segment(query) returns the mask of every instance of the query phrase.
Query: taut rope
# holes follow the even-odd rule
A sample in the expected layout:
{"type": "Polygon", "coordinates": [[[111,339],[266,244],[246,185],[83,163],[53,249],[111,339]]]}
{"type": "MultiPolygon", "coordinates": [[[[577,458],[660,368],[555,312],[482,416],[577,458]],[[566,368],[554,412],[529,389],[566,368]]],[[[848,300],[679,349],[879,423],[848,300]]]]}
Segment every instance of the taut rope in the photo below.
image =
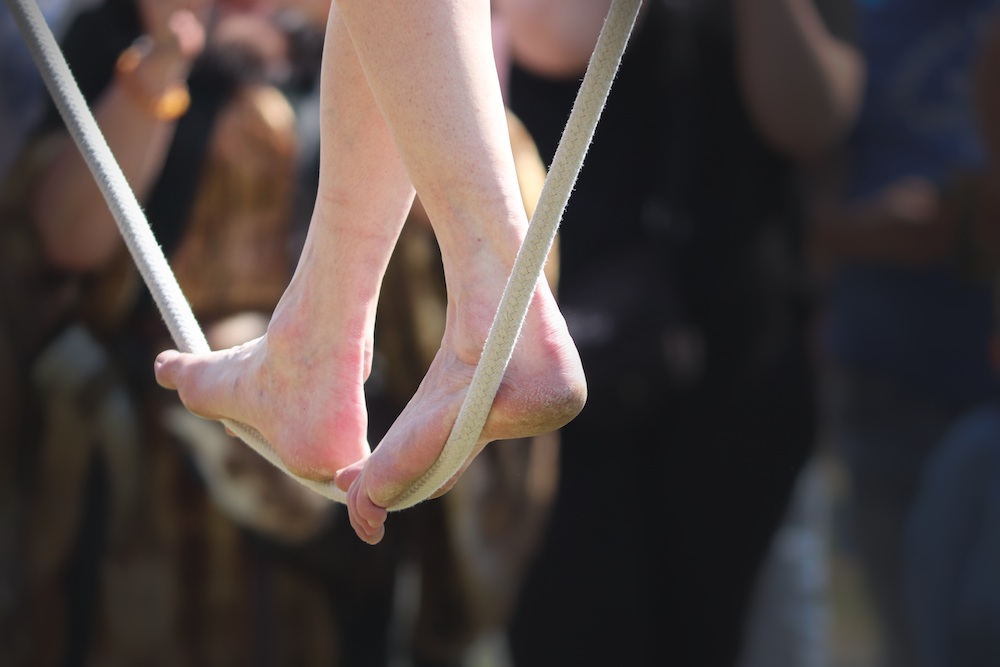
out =
{"type": "MultiPolygon", "coordinates": [[[[461,469],[476,446],[522,326],[532,296],[611,87],[642,0],[613,0],[535,209],[464,402],[449,437],[435,463],[388,509],[401,510],[427,499],[461,469]]],[[[105,197],[126,244],[179,350],[198,353],[210,351],[206,340],[141,209],[81,93],[61,51],[35,0],[6,0],[58,110],[105,197]]],[[[307,487],[334,501],[345,502],[345,495],[331,483],[320,483],[293,475],[275,453],[269,442],[253,427],[230,420],[222,420],[226,426],[265,459],[307,487]]]]}

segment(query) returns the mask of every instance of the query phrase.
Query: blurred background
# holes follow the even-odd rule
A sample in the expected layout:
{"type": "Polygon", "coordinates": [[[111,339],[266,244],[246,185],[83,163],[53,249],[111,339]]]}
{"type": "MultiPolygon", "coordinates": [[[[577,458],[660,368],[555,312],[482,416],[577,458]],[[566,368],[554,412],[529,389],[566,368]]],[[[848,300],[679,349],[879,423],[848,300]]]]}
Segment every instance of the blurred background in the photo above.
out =
{"type": "MultiPolygon", "coordinates": [[[[1000,665],[1000,359],[995,318],[1000,231],[1000,4],[992,0],[645,0],[546,269],[586,365],[590,395],[584,413],[558,432],[488,446],[450,493],[389,517],[385,540],[373,548],[356,539],[343,508],[299,486],[212,422],[195,417],[153,381],[152,360],[172,343],[97,188],[50,99],[6,5],[0,9],[0,657],[2,665],[270,665],[516,667],[568,664],[693,665],[708,667],[967,667],[1000,665]]],[[[38,0],[213,349],[261,336],[298,260],[319,191],[321,58],[330,0],[38,0]]],[[[493,48],[525,210],[531,216],[611,0],[492,0],[493,48]]],[[[368,399],[371,443],[377,443],[416,389],[440,343],[447,301],[440,255],[418,195],[383,283],[368,399]]]]}

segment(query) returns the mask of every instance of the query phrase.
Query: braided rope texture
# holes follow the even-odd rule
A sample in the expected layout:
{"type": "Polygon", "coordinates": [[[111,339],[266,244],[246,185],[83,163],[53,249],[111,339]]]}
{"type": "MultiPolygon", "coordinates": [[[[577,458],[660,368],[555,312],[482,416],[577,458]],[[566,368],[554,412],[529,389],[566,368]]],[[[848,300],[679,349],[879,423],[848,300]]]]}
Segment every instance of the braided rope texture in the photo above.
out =
{"type": "MultiPolygon", "coordinates": [[[[517,340],[533,294],[608,95],[642,0],[614,0],[600,35],[551,166],[469,388],[452,431],[435,463],[388,509],[396,511],[418,504],[432,495],[461,470],[475,448],[517,340]]],[[[6,0],[57,108],[110,207],[122,236],[179,350],[198,354],[209,351],[207,341],[135,197],[83,97],[57,43],[34,0],[6,0]]],[[[267,461],[308,488],[336,502],[346,502],[346,494],[331,484],[302,478],[290,472],[261,433],[247,424],[225,419],[222,423],[267,461]]]]}

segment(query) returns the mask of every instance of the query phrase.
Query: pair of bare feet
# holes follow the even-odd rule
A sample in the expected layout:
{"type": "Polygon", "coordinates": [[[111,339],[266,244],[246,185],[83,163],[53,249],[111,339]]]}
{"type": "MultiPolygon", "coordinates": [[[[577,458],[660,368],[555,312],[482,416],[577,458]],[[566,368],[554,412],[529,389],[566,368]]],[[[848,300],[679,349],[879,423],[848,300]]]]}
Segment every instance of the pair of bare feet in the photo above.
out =
{"type": "MultiPolygon", "coordinates": [[[[291,472],[310,479],[331,480],[346,493],[351,523],[362,540],[375,544],[383,535],[387,507],[433,464],[441,451],[462,404],[528,223],[510,148],[507,122],[491,45],[489,0],[443,0],[429,4],[406,0],[338,0],[331,8],[322,63],[320,187],[304,249],[292,280],[276,308],[265,335],[236,348],[196,356],[164,351],[155,362],[156,377],[163,386],[176,389],[189,410],[206,418],[238,420],[259,430],[291,472]],[[376,306],[384,272],[417,190],[441,247],[448,297],[447,318],[442,345],[417,392],[374,452],[369,450],[364,385],[371,371],[376,306]]],[[[537,282],[525,323],[473,456],[489,441],[533,436],[560,428],[582,409],[587,389],[579,356],[546,280],[537,282]]]]}
{"type": "MultiPolygon", "coordinates": [[[[241,346],[204,355],[187,355],[172,351],[161,353],[155,364],[159,383],[178,390],[182,400],[191,411],[208,418],[231,418],[254,426],[267,438],[291,472],[312,479],[332,479],[347,495],[350,521],[361,539],[376,544],[384,535],[385,509],[434,462],[445,442],[467,390],[506,277],[498,265],[466,280],[474,287],[466,300],[451,300],[443,343],[418,391],[378,447],[370,455],[366,436],[367,422],[363,385],[371,368],[372,330],[357,331],[350,295],[329,284],[317,270],[299,272],[302,280],[294,280],[280,303],[265,335],[241,346]]],[[[551,294],[541,280],[529,310],[526,322],[475,452],[493,440],[526,437],[555,430],[573,418],[584,405],[585,384],[579,358],[551,294]]]]}

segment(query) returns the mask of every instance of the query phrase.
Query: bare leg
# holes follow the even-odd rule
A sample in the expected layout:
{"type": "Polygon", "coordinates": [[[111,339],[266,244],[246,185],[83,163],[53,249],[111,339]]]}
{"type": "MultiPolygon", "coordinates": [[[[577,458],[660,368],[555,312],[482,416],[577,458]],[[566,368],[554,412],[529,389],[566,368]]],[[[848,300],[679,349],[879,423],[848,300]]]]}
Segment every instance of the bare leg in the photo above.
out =
{"type": "Polygon", "coordinates": [[[191,411],[209,418],[232,418],[257,427],[293,473],[316,479],[332,479],[337,471],[367,456],[367,414],[362,386],[371,368],[374,320],[379,287],[394,244],[413,199],[413,187],[356,58],[350,39],[337,15],[331,14],[324,54],[322,78],[322,132],[320,188],[304,250],[292,280],[277,307],[265,335],[242,346],[201,356],[164,352],[156,362],[157,379],[165,386],[178,389],[182,401],[191,411]]]}
{"type": "MultiPolygon", "coordinates": [[[[436,459],[454,423],[527,226],[509,142],[508,128],[492,51],[489,3],[485,0],[442,2],[339,0],[340,7],[372,89],[394,135],[440,242],[448,291],[447,323],[442,347],[415,396],[368,461],[343,473],[337,485],[349,484],[348,505],[354,526],[363,540],[379,541],[386,507],[436,459]]],[[[555,430],[574,417],[582,407],[586,389],[578,355],[545,280],[538,285],[523,331],[478,446],[493,440],[524,437],[555,430]]]]}
{"type": "MultiPolygon", "coordinates": [[[[527,224],[518,188],[491,46],[489,1],[452,0],[436,2],[341,0],[332,14],[329,41],[346,25],[365,75],[435,229],[441,247],[448,289],[448,317],[442,347],[417,393],[373,455],[338,475],[337,484],[347,489],[352,524],[363,540],[381,540],[386,506],[433,463],[442,448],[463,399],[527,224]]],[[[348,174],[332,169],[320,176],[323,187],[303,259],[265,337],[246,353],[239,349],[200,359],[167,353],[158,360],[158,377],[165,386],[178,388],[188,408],[207,416],[230,416],[258,427],[292,469],[321,477],[364,457],[361,425],[364,413],[361,383],[369,370],[375,298],[398,225],[377,221],[400,219],[380,212],[386,193],[397,193],[400,164],[396,153],[359,151],[350,131],[333,126],[347,118],[363,125],[361,117],[333,117],[323,133],[341,137],[370,166],[359,183],[357,165],[337,162],[348,174]],[[276,334],[288,346],[270,352],[276,334]],[[380,165],[394,177],[376,180],[380,165]],[[344,213],[361,207],[363,215],[344,213]]],[[[586,390],[579,358],[546,281],[539,282],[518,344],[480,442],[529,436],[558,429],[581,410],[586,390]]],[[[324,70],[324,91],[335,91],[335,77],[324,70]]]]}

